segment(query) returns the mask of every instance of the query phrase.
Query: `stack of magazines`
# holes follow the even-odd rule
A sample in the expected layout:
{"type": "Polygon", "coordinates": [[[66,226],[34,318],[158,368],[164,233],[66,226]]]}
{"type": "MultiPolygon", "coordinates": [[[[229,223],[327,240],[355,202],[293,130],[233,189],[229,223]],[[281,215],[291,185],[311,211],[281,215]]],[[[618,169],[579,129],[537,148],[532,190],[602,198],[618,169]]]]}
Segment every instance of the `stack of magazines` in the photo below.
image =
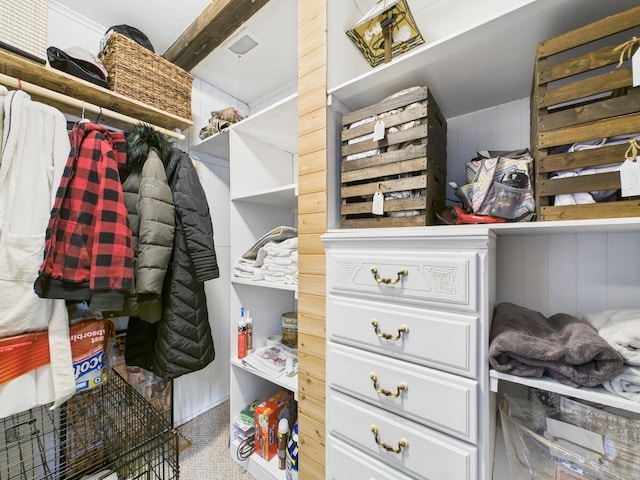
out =
{"type": "Polygon", "coordinates": [[[288,375],[296,375],[298,368],[298,357],[297,350],[280,343],[264,347],[249,354],[241,360],[244,364],[266,374],[273,377],[278,377],[284,374],[286,369],[287,359],[291,362],[288,375]]]}

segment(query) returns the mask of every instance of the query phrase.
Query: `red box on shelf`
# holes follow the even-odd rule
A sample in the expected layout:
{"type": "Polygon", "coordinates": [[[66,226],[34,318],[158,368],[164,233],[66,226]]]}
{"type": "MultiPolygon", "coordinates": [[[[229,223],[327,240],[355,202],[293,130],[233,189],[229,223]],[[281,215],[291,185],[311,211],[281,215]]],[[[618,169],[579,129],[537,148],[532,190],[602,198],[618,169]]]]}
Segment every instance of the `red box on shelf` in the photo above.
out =
{"type": "Polygon", "coordinates": [[[289,402],[293,400],[293,396],[288,390],[281,390],[256,406],[254,415],[255,421],[255,453],[259,455],[269,462],[277,453],[277,438],[278,418],[281,411],[289,402]]]}

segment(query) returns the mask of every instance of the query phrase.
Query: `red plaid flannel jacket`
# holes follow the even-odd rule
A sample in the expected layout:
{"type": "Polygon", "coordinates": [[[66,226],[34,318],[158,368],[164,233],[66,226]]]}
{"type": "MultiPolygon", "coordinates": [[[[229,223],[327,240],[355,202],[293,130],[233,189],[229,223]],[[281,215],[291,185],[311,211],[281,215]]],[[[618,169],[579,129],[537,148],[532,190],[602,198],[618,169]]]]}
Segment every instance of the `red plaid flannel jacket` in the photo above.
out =
{"type": "Polygon", "coordinates": [[[44,259],[34,286],[39,297],[89,301],[90,308],[94,310],[121,310],[125,292],[133,286],[133,246],[118,168],[126,166],[126,143],[123,133],[110,131],[99,125],[81,121],[70,131],[71,151],[59,186],[47,229],[44,259]]]}

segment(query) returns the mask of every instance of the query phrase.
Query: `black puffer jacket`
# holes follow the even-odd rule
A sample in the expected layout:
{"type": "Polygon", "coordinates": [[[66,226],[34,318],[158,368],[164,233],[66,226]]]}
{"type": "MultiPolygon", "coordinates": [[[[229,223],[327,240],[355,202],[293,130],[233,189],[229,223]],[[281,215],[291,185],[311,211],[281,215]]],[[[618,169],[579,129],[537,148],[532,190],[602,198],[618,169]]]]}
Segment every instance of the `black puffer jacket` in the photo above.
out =
{"type": "Polygon", "coordinates": [[[136,365],[151,371],[166,379],[176,378],[184,374],[202,369],[215,359],[215,351],[209,321],[203,282],[218,277],[219,273],[214,245],[212,224],[207,201],[192,161],[188,154],[174,147],[166,171],[174,202],[176,218],[173,252],[164,285],[164,309],[162,319],[154,325],[131,317],[126,338],[125,358],[127,365],[136,365]]]}

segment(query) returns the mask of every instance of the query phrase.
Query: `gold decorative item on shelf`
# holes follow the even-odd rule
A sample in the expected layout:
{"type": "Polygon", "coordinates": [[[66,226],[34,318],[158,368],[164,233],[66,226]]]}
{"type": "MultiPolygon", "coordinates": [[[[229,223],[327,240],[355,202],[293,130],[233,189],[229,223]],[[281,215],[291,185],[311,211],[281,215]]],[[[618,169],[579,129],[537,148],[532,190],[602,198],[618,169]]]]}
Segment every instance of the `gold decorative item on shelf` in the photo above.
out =
{"type": "Polygon", "coordinates": [[[390,62],[394,56],[406,52],[415,46],[425,43],[412,15],[406,0],[380,0],[356,25],[346,32],[366,58],[370,65],[374,67],[382,63],[390,62]]]}

